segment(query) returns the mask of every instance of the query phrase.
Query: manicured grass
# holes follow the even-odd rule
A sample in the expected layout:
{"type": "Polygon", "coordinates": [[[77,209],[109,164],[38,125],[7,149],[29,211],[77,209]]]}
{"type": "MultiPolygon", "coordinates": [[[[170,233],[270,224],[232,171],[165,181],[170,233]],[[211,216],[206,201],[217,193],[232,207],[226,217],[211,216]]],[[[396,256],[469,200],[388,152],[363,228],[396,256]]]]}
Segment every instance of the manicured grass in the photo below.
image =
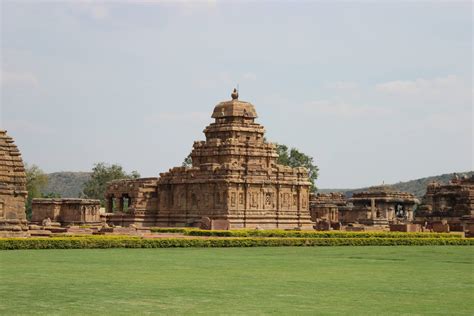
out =
{"type": "Polygon", "coordinates": [[[458,246],[427,246],[421,247],[393,246],[389,247],[318,247],[236,248],[137,249],[39,250],[0,251],[0,314],[88,315],[199,314],[258,314],[395,315],[403,314],[418,315],[474,315],[474,247],[458,246]]]}

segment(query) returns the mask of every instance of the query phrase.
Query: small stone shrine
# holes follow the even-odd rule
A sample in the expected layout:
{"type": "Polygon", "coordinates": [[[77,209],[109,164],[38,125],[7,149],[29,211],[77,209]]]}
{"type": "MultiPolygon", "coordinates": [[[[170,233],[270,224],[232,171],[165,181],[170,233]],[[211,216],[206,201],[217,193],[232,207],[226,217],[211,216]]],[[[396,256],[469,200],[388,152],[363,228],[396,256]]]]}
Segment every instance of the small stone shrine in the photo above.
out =
{"type": "Polygon", "coordinates": [[[370,187],[367,191],[355,193],[348,201],[354,205],[351,209],[340,213],[340,220],[344,223],[358,223],[371,226],[373,225],[380,226],[385,226],[391,223],[407,223],[413,221],[413,212],[415,207],[419,202],[413,194],[405,192],[398,192],[391,189],[387,186],[383,185],[382,186],[370,187]]]}

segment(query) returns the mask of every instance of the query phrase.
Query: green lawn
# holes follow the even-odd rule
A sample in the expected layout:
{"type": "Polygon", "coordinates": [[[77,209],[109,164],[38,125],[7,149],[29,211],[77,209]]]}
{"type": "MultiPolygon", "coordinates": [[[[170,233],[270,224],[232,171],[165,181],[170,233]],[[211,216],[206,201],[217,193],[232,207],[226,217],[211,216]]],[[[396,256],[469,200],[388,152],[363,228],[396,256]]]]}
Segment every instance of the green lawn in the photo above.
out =
{"type": "Polygon", "coordinates": [[[121,314],[135,315],[154,314],[282,314],[409,315],[474,315],[474,247],[465,246],[400,247],[219,248],[159,249],[30,250],[16,251],[0,251],[0,315],[31,314],[60,315],[121,314]]]}

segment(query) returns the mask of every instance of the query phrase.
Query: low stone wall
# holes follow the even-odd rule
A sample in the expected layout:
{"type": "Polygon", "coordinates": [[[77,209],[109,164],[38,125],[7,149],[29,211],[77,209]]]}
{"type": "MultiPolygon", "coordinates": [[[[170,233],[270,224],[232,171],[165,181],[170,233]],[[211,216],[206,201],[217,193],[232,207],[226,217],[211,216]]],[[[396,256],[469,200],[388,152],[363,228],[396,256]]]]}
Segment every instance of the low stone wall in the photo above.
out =
{"type": "Polygon", "coordinates": [[[405,232],[422,232],[421,225],[417,224],[390,224],[389,227],[390,227],[390,231],[405,232]]]}
{"type": "Polygon", "coordinates": [[[101,222],[100,215],[100,200],[84,199],[55,199],[33,199],[32,204],[32,218],[30,222],[44,225],[43,221],[50,222],[57,222],[62,225],[77,224],[98,224],[101,222]]]}
{"type": "Polygon", "coordinates": [[[141,214],[117,213],[106,213],[101,216],[103,222],[106,222],[111,225],[118,226],[127,227],[133,225],[137,227],[152,227],[156,226],[155,222],[155,218],[154,214],[147,214],[149,213],[141,214]]]}
{"type": "Polygon", "coordinates": [[[3,237],[24,237],[28,236],[28,229],[26,220],[14,219],[10,219],[6,220],[1,220],[0,223],[0,238],[3,237]]]}
{"type": "Polygon", "coordinates": [[[433,222],[431,223],[432,229],[433,232],[444,233],[449,233],[450,231],[450,227],[446,220],[442,220],[444,221],[439,221],[433,222]]]}

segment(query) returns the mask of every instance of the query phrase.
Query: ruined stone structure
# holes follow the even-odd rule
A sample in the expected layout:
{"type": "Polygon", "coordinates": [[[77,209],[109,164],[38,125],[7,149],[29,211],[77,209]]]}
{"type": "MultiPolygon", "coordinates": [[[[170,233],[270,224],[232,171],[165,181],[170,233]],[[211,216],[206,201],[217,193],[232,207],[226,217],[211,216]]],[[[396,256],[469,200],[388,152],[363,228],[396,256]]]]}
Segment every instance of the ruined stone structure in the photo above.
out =
{"type": "Polygon", "coordinates": [[[315,222],[319,220],[324,220],[332,222],[339,222],[339,210],[342,209],[342,210],[347,209],[347,201],[343,193],[335,193],[331,192],[333,193],[321,194],[323,193],[311,194],[310,199],[310,212],[312,221],[315,222]]]}
{"type": "MultiPolygon", "coordinates": [[[[311,229],[313,225],[310,219],[309,208],[309,183],[307,170],[303,168],[293,168],[277,164],[276,145],[265,142],[264,135],[264,127],[255,122],[257,114],[253,105],[239,100],[237,91],[233,90],[232,100],[219,103],[214,109],[212,117],[216,120],[204,129],[206,140],[194,142],[192,153],[192,167],[175,167],[161,174],[156,185],[157,204],[154,200],[153,184],[150,184],[150,196],[142,201],[142,205],[148,205],[139,211],[156,218],[153,226],[200,226],[204,222],[215,228],[213,221],[226,228],[294,228],[311,229]]],[[[151,220],[138,221],[137,210],[132,207],[130,222],[145,225],[151,225],[151,220]]],[[[117,184],[117,189],[112,183],[107,192],[110,210],[110,198],[117,198],[115,193],[122,184],[117,184]]],[[[132,198],[131,205],[134,205],[133,189],[117,192],[118,197],[128,196],[132,198]]]]}
{"type": "Polygon", "coordinates": [[[340,220],[344,223],[360,223],[366,225],[387,225],[391,223],[405,222],[409,222],[413,220],[413,212],[415,207],[419,202],[414,195],[406,192],[398,192],[394,191],[385,185],[371,188],[364,192],[354,193],[349,202],[353,204],[353,208],[340,212],[340,220]]]}
{"type": "Polygon", "coordinates": [[[93,224],[101,224],[100,213],[100,200],[65,198],[37,198],[32,200],[32,218],[30,222],[43,225],[44,221],[54,222],[62,225],[93,224]]]}
{"type": "Polygon", "coordinates": [[[19,151],[12,138],[6,134],[6,131],[0,129],[0,237],[5,236],[22,236],[26,234],[27,224],[25,209],[25,204],[27,196],[26,183],[26,177],[24,165],[19,151]]]}
{"type": "Polygon", "coordinates": [[[468,177],[464,176],[460,177],[456,176],[449,183],[444,185],[434,182],[429,184],[425,195],[422,200],[422,204],[417,209],[415,217],[415,221],[421,223],[426,222],[431,225],[436,222],[446,221],[450,230],[454,231],[471,230],[466,227],[471,227],[474,222],[474,176],[468,177]]]}
{"type": "Polygon", "coordinates": [[[142,178],[140,179],[134,179],[116,180],[108,183],[106,191],[106,204],[107,220],[114,225],[127,226],[131,224],[136,224],[139,226],[154,226],[158,209],[158,178],[142,178]]]}

